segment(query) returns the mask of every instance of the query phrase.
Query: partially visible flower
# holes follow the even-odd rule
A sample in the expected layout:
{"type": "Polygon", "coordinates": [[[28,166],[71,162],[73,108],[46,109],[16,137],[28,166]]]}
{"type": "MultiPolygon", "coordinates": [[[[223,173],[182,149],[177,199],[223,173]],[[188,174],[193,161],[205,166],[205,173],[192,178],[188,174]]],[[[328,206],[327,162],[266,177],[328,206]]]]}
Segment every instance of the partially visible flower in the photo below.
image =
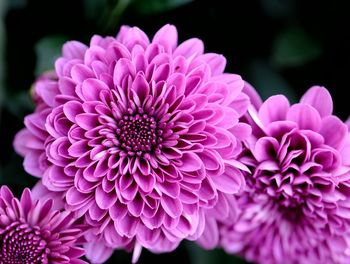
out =
{"type": "Polygon", "coordinates": [[[94,228],[94,235],[103,240],[106,247],[123,247],[139,249],[145,247],[155,252],[171,251],[185,238],[196,239],[203,231],[205,224],[205,211],[222,201],[221,196],[226,193],[235,194],[244,180],[235,161],[242,148],[241,141],[251,134],[249,125],[240,123],[239,119],[247,110],[249,99],[242,91],[244,83],[239,75],[224,73],[226,61],[222,55],[204,52],[204,44],[198,39],[190,39],[178,45],[176,27],[167,24],[157,32],[151,41],[141,29],[123,26],[116,38],[93,36],[89,47],[74,41],[64,44],[63,56],[56,61],[55,73],[39,79],[35,86],[36,111],[25,119],[26,128],[18,133],[15,142],[16,151],[25,157],[24,166],[29,173],[42,178],[42,182],[49,190],[63,194],[66,209],[73,211],[79,216],[84,215],[86,222],[94,228]]]}
{"type": "Polygon", "coordinates": [[[308,90],[299,103],[291,105],[283,95],[272,96],[263,103],[256,112],[253,106],[249,111],[253,129],[253,135],[247,142],[247,147],[241,156],[241,161],[251,169],[252,174],[246,173],[246,191],[238,197],[238,205],[241,211],[236,222],[227,220],[220,222],[220,245],[228,252],[241,254],[249,260],[260,263],[350,263],[350,140],[347,126],[338,118],[332,114],[333,106],[331,96],[325,88],[316,86],[308,90]]]}
{"type": "Polygon", "coordinates": [[[14,197],[7,185],[0,188],[0,263],[13,264],[21,263],[26,264],[40,263],[45,264],[82,264],[87,263],[78,258],[84,255],[84,250],[77,246],[82,231],[79,225],[75,225],[75,220],[71,214],[67,212],[61,212],[57,210],[52,210],[53,200],[40,201],[31,197],[31,193],[29,189],[24,190],[20,200],[14,197]]]}

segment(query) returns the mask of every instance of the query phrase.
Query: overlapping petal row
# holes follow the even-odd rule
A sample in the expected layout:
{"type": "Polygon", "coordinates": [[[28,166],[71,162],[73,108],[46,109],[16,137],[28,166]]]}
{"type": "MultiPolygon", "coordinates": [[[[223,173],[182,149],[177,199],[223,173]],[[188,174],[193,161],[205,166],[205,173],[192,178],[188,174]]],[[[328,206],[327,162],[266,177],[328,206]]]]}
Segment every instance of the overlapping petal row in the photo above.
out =
{"type": "Polygon", "coordinates": [[[349,237],[350,217],[350,139],[347,126],[338,118],[332,114],[333,106],[331,97],[326,88],[315,86],[308,90],[299,103],[291,105],[285,97],[280,95],[270,97],[262,104],[255,94],[251,92],[253,105],[246,120],[253,126],[253,134],[247,141],[246,148],[239,159],[250,168],[252,174],[246,174],[246,190],[236,199],[240,210],[237,222],[227,219],[216,223],[220,233],[220,245],[228,252],[241,254],[249,260],[261,263],[350,263],[350,241],[349,237]]]}
{"type": "Polygon", "coordinates": [[[44,76],[36,82],[34,95],[37,105],[36,111],[25,119],[26,128],[17,135],[15,145],[17,151],[25,157],[24,166],[29,173],[42,178],[43,184],[50,190],[63,195],[67,209],[84,218],[106,245],[112,247],[131,247],[136,243],[155,252],[171,251],[184,238],[196,239],[204,229],[206,211],[222,200],[221,195],[237,193],[244,181],[236,158],[242,148],[241,141],[250,135],[250,125],[238,121],[246,111],[250,100],[242,91],[244,83],[239,75],[223,73],[226,62],[223,56],[212,53],[204,53],[203,43],[198,39],[190,39],[178,45],[176,28],[167,24],[157,32],[151,41],[140,29],[123,26],[116,38],[95,36],[91,40],[90,47],[75,41],[63,45],[63,56],[56,61],[55,72],[44,76]]]}
{"type": "Polygon", "coordinates": [[[53,199],[44,200],[40,201],[33,198],[28,188],[24,190],[20,199],[15,198],[10,190],[7,186],[0,187],[0,263],[12,264],[23,263],[28,264],[37,263],[50,264],[48,263],[63,264],[83,264],[87,262],[78,259],[84,254],[84,250],[77,245],[82,234],[82,226],[78,225],[72,214],[68,212],[62,212],[53,209],[53,199]]]}

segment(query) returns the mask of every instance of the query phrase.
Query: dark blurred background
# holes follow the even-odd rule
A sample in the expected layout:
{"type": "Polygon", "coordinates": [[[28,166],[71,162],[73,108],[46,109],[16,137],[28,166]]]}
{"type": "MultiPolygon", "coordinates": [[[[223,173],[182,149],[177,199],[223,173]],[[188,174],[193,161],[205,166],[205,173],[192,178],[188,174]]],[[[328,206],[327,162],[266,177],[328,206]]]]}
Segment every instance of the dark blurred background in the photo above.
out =
{"type": "MultiPolygon", "coordinates": [[[[16,132],[23,127],[23,117],[32,111],[34,107],[29,96],[29,90],[36,77],[42,72],[53,68],[54,61],[60,55],[60,48],[66,40],[74,39],[87,43],[93,34],[116,35],[121,24],[141,27],[150,37],[163,25],[169,23],[176,25],[180,41],[193,37],[199,37],[204,41],[207,52],[222,53],[228,60],[227,71],[238,73],[257,88],[263,98],[280,93],[284,94],[294,103],[311,86],[316,84],[328,87],[333,97],[335,114],[344,120],[350,115],[348,100],[348,80],[350,65],[350,31],[348,26],[350,18],[347,1],[258,0],[254,1],[154,0],[0,0],[0,152],[0,185],[7,184],[18,194],[27,186],[32,186],[37,180],[25,173],[21,165],[22,159],[15,154],[12,147],[12,141],[16,132]]],[[[205,252],[191,243],[185,242],[172,254],[154,255],[144,250],[139,263],[175,262],[184,264],[245,263],[240,259],[229,256],[219,250],[205,252]]],[[[108,263],[130,263],[131,255],[117,251],[108,263]]]]}

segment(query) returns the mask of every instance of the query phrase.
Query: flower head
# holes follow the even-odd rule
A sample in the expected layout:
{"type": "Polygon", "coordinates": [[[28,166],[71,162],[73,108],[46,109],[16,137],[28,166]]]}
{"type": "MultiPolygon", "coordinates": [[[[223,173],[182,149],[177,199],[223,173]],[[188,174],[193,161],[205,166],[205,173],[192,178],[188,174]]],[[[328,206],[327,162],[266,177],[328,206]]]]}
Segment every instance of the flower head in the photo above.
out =
{"type": "Polygon", "coordinates": [[[24,190],[20,200],[14,197],[7,185],[0,188],[0,263],[13,264],[26,264],[39,263],[46,264],[53,263],[82,264],[87,262],[77,259],[84,254],[84,250],[76,246],[82,231],[78,225],[76,225],[72,214],[52,209],[53,201],[50,199],[43,202],[32,198],[31,193],[28,188],[24,190]]]}
{"type": "Polygon", "coordinates": [[[239,119],[247,110],[249,99],[242,91],[244,83],[239,75],[223,73],[226,62],[223,56],[211,53],[204,54],[203,42],[198,39],[190,39],[178,45],[176,28],[167,24],[157,32],[151,42],[141,29],[123,26],[116,38],[93,36],[89,47],[74,41],[63,45],[63,56],[56,61],[55,76],[40,78],[35,86],[36,112],[25,119],[26,128],[19,133],[15,141],[16,150],[25,157],[24,165],[28,172],[43,179],[43,184],[52,191],[64,193],[66,208],[86,217],[86,222],[94,227],[94,231],[110,247],[122,247],[136,243],[155,252],[171,251],[184,238],[196,238],[204,229],[204,210],[217,204],[219,193],[235,193],[241,181],[240,173],[234,162],[241,149],[241,141],[251,133],[249,125],[240,123],[239,119]]]}
{"type": "Polygon", "coordinates": [[[241,161],[251,169],[252,174],[246,174],[246,191],[238,197],[238,205],[241,211],[236,222],[227,220],[219,223],[221,236],[220,243],[228,252],[239,253],[252,261],[268,263],[350,263],[350,242],[349,235],[350,213],[350,139],[347,126],[338,118],[332,114],[333,106],[331,96],[325,88],[316,86],[308,90],[299,103],[291,105],[283,95],[272,96],[263,103],[257,111],[252,107],[249,111],[249,119],[253,127],[253,135],[247,142],[247,147],[241,156],[241,161]]]}

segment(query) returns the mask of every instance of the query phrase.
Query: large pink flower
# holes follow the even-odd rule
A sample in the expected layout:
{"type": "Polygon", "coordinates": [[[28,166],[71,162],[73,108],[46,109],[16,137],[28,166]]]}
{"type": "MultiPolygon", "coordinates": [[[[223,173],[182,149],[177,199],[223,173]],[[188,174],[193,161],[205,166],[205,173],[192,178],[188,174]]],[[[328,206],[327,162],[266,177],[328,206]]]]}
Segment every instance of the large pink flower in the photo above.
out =
{"type": "Polygon", "coordinates": [[[242,178],[234,160],[241,150],[241,140],[250,135],[250,127],[239,122],[239,118],[246,112],[249,100],[242,90],[244,83],[239,75],[223,73],[226,61],[223,56],[211,53],[204,54],[203,42],[198,39],[190,39],[178,45],[176,27],[167,24],[157,32],[151,42],[141,29],[123,26],[116,38],[93,36],[89,47],[76,41],[66,43],[63,48],[63,57],[57,60],[54,75],[40,78],[35,86],[36,112],[25,119],[26,128],[17,135],[15,145],[17,151],[25,157],[24,166],[28,172],[43,179],[43,184],[53,192],[61,192],[65,198],[66,209],[76,212],[78,216],[84,215],[87,223],[94,227],[94,232],[102,238],[106,245],[115,248],[135,243],[156,252],[173,250],[183,238],[195,239],[204,229],[204,210],[217,204],[219,193],[235,193],[239,188],[242,178]]]}
{"type": "Polygon", "coordinates": [[[253,134],[247,141],[247,147],[241,156],[241,161],[251,169],[252,174],[246,174],[247,187],[244,193],[238,196],[238,206],[241,210],[237,222],[227,219],[218,223],[220,231],[220,245],[228,252],[241,254],[250,260],[261,263],[350,263],[350,138],[347,127],[341,120],[332,114],[333,106],[331,96],[325,88],[314,86],[304,95],[299,103],[291,105],[285,97],[280,95],[270,97],[262,104],[257,100],[253,100],[258,109],[250,108],[248,117],[253,127],[253,134]]]}
{"type": "Polygon", "coordinates": [[[24,190],[20,200],[14,197],[7,185],[0,188],[0,264],[16,264],[20,263],[27,264],[37,263],[44,264],[83,264],[87,262],[78,259],[84,254],[84,250],[76,245],[82,234],[82,230],[75,220],[72,214],[68,212],[62,212],[53,209],[53,199],[39,200],[33,198],[28,188],[24,190]]]}

